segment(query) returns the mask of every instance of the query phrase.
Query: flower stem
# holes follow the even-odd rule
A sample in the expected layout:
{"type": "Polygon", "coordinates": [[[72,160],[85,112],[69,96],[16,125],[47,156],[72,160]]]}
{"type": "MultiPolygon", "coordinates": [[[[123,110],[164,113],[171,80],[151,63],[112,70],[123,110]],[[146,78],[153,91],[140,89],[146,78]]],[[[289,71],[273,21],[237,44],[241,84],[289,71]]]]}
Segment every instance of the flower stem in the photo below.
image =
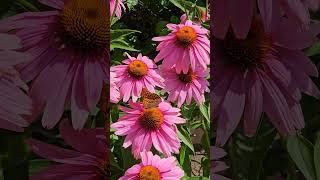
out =
{"type": "Polygon", "coordinates": [[[23,180],[27,180],[29,176],[29,171],[28,152],[27,147],[25,143],[25,135],[23,134],[14,134],[6,136],[8,137],[8,148],[7,157],[3,159],[2,164],[3,162],[3,172],[4,180],[12,180],[16,179],[23,180]]]}
{"type": "Polygon", "coordinates": [[[111,20],[111,24],[113,22],[113,18],[114,18],[116,13],[116,9],[119,3],[119,0],[116,0],[116,2],[112,13],[111,20]]]}

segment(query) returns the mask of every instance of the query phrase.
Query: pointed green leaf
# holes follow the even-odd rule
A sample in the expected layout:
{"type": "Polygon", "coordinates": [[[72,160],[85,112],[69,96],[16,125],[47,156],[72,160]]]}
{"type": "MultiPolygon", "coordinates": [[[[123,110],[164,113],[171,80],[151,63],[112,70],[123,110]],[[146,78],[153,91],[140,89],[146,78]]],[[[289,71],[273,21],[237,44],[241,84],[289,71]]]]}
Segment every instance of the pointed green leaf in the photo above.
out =
{"type": "Polygon", "coordinates": [[[320,133],[317,137],[317,138],[314,148],[314,162],[315,166],[316,174],[317,179],[320,179],[320,133]]]}
{"type": "Polygon", "coordinates": [[[298,136],[294,135],[287,138],[287,149],[289,153],[291,158],[292,158],[296,165],[300,170],[303,174],[307,180],[316,180],[315,171],[313,160],[313,151],[310,147],[310,145],[306,143],[306,141],[302,139],[304,137],[300,137],[298,136]]]}

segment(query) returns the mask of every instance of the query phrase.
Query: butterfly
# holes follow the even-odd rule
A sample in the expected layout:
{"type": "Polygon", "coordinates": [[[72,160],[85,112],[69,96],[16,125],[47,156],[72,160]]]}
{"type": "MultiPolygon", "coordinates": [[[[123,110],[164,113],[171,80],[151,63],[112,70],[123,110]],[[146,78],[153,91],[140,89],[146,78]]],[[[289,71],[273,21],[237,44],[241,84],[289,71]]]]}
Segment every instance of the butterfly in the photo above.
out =
{"type": "Polygon", "coordinates": [[[142,99],[142,102],[144,106],[144,108],[151,108],[158,107],[158,106],[162,101],[161,97],[154,93],[149,92],[146,88],[143,88],[142,91],[141,95],[142,99]]]}

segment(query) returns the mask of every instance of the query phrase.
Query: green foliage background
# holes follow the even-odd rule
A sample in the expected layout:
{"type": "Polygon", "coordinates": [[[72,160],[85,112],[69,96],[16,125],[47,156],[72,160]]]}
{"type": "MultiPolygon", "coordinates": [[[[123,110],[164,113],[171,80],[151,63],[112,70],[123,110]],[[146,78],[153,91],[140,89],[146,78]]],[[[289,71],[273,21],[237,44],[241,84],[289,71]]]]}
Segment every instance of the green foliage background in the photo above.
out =
{"type": "MultiPolygon", "coordinates": [[[[192,19],[200,17],[200,10],[205,10],[206,5],[206,1],[164,0],[127,0],[126,3],[127,8],[120,19],[113,20],[111,28],[111,65],[119,65],[126,58],[124,54],[126,52],[132,56],[136,56],[140,53],[147,56],[152,59],[156,56],[156,43],[151,40],[154,37],[168,34],[169,32],[166,26],[169,23],[179,24],[181,15],[187,12],[192,19]]],[[[182,146],[179,153],[176,157],[184,171],[186,175],[183,179],[205,179],[209,180],[210,170],[210,160],[209,156],[210,152],[210,123],[209,94],[206,94],[206,102],[199,107],[194,101],[188,106],[182,105],[182,117],[187,119],[188,123],[178,127],[179,131],[179,137],[182,142],[182,146]],[[200,142],[195,142],[200,144],[204,154],[199,163],[202,170],[202,175],[195,176],[192,172],[192,158],[196,152],[192,138],[192,131],[195,129],[202,129],[203,134],[200,142]]],[[[131,155],[130,148],[126,149],[122,148],[123,138],[111,134],[111,140],[112,160],[111,165],[112,179],[116,179],[124,174],[126,170],[137,162],[131,155]]],[[[111,123],[116,121],[123,114],[118,111],[117,105],[114,105],[111,110],[111,123]]],[[[158,88],[157,93],[165,98],[168,94],[163,94],[158,88]]],[[[205,23],[204,27],[209,27],[205,23]]]]}

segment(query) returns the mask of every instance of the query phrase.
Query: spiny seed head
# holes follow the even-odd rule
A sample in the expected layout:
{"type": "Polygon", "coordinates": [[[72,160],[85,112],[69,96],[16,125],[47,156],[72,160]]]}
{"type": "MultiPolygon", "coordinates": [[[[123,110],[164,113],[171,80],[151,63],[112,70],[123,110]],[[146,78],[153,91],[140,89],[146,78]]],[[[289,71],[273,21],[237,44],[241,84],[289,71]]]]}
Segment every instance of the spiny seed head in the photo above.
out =
{"type": "Polygon", "coordinates": [[[109,39],[109,21],[106,2],[102,0],[69,0],[64,7],[59,16],[59,30],[58,34],[59,38],[63,41],[63,43],[70,47],[73,47],[80,52],[87,51],[94,51],[94,53],[101,53],[107,49],[107,43],[109,39]]]}
{"type": "Polygon", "coordinates": [[[195,76],[192,69],[190,67],[188,71],[185,75],[182,71],[180,74],[177,74],[180,81],[184,83],[191,83],[195,77],[195,76]]]}
{"type": "Polygon", "coordinates": [[[159,180],[161,179],[161,175],[158,169],[150,165],[149,165],[142,167],[139,172],[138,177],[139,180],[159,180]]]}
{"type": "Polygon", "coordinates": [[[147,130],[155,130],[160,128],[163,122],[163,114],[159,108],[147,108],[149,109],[144,109],[144,111],[141,115],[139,120],[142,127],[147,130]]]}
{"type": "Polygon", "coordinates": [[[139,60],[135,60],[131,61],[128,67],[128,71],[130,76],[137,78],[141,78],[145,76],[146,75],[148,71],[148,67],[147,66],[143,61],[139,60]]]}
{"type": "Polygon", "coordinates": [[[197,36],[195,29],[189,26],[185,26],[183,27],[182,27],[176,32],[177,44],[185,48],[191,46],[194,41],[196,40],[197,36]]]}

